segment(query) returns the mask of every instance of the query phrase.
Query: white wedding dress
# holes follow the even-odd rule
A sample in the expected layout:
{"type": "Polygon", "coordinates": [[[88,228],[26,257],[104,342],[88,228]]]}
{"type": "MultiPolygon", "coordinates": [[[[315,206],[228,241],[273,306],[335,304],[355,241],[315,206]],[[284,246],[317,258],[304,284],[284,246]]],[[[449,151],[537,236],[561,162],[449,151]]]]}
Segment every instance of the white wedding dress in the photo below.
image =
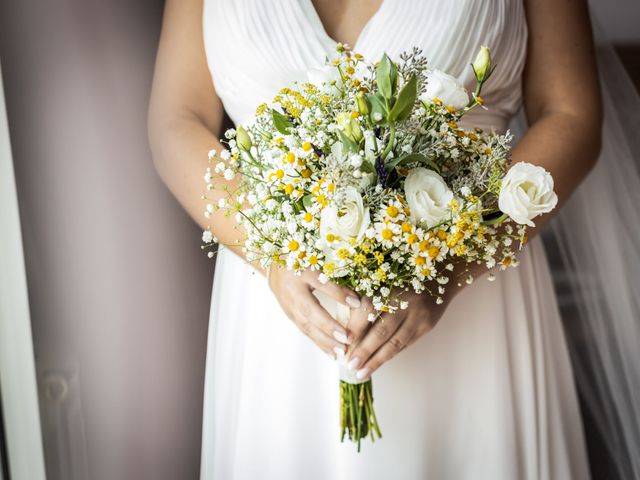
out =
{"type": "MultiPolygon", "coordinates": [[[[339,398],[337,365],[315,346],[284,314],[265,281],[233,253],[222,249],[217,261],[212,298],[205,385],[201,480],[328,480],[425,479],[444,480],[589,479],[588,463],[574,381],[547,262],[540,238],[536,236],[521,253],[521,266],[498,274],[494,283],[480,278],[456,297],[436,327],[373,374],[375,406],[383,437],[374,443],[365,442],[359,455],[351,442],[339,443],[339,398]]],[[[490,45],[497,69],[483,92],[488,108],[467,121],[503,131],[521,103],[520,79],[526,53],[527,32],[523,4],[517,0],[386,0],[362,31],[353,49],[376,61],[385,51],[393,57],[415,45],[421,47],[432,68],[444,69],[472,87],[470,63],[481,44],[490,45]]],[[[293,79],[305,80],[307,69],[320,65],[336,44],[326,33],[311,0],[205,0],[203,18],[205,49],[215,88],[232,120],[238,124],[251,118],[256,105],[293,79]]]]}

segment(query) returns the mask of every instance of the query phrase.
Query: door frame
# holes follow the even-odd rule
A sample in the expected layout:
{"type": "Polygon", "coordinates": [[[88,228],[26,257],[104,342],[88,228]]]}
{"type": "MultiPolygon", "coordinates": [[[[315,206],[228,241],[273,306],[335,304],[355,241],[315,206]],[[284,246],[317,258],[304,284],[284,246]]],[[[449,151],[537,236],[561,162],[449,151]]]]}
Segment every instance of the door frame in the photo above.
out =
{"type": "Polygon", "coordinates": [[[45,480],[45,470],[38,400],[36,375],[23,248],[18,203],[1,69],[0,63],[0,289],[0,404],[2,408],[6,446],[9,480],[45,480]]]}

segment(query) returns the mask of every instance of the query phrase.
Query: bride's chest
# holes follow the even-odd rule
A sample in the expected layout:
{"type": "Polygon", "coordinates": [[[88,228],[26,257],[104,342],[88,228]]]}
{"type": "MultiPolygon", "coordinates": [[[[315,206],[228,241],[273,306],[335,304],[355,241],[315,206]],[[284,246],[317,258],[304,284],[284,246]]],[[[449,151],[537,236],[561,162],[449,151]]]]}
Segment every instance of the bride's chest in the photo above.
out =
{"type": "MultiPolygon", "coordinates": [[[[241,91],[248,96],[247,101],[265,97],[276,89],[294,80],[304,79],[307,69],[319,66],[334,49],[336,44],[327,31],[312,0],[204,0],[203,29],[206,54],[218,93],[225,100],[241,91]]],[[[519,79],[524,59],[527,33],[522,0],[384,0],[368,21],[361,22],[362,30],[356,34],[353,49],[374,62],[384,53],[396,58],[404,51],[417,47],[423,51],[431,67],[443,70],[457,77],[465,84],[472,83],[469,65],[481,45],[489,45],[496,63],[503,66],[502,73],[497,71],[493,80],[495,88],[509,88],[509,83],[519,79]]]]}

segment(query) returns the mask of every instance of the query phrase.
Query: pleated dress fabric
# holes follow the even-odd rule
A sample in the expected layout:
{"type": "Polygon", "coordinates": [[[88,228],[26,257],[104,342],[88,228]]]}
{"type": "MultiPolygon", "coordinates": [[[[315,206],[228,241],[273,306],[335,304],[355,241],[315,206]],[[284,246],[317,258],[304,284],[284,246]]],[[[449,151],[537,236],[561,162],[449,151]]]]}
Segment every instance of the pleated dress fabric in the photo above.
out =
{"type": "MultiPolygon", "coordinates": [[[[588,464],[573,376],[542,241],[535,237],[522,252],[520,267],[499,273],[494,282],[481,278],[457,295],[435,328],[373,373],[374,403],[384,438],[373,443],[366,441],[358,455],[353,444],[339,442],[339,398],[337,365],[303,334],[284,313],[263,277],[226,249],[218,255],[213,287],[207,356],[203,418],[201,480],[328,480],[427,479],[442,480],[589,479],[588,464]]],[[[526,56],[527,29],[524,8],[520,0],[385,0],[363,29],[352,49],[375,61],[385,52],[394,58],[416,46],[422,49],[431,67],[451,73],[471,89],[474,83],[469,65],[481,44],[490,46],[497,69],[482,94],[491,109],[470,115],[466,123],[503,131],[522,103],[521,76],[526,56]]],[[[281,87],[307,78],[307,70],[322,65],[337,43],[327,34],[311,0],[204,0],[203,21],[205,50],[215,89],[235,124],[251,121],[257,104],[272,98],[281,87]]]]}

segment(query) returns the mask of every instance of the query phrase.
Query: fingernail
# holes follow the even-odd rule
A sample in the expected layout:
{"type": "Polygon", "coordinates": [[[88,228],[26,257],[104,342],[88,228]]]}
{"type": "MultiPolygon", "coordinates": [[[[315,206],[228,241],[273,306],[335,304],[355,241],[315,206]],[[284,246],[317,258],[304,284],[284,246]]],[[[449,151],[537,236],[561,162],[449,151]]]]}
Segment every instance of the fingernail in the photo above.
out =
{"type": "Polygon", "coordinates": [[[359,381],[360,380],[366,377],[369,372],[369,368],[364,368],[362,369],[357,371],[356,373],[356,377],[359,381]]]}
{"type": "Polygon", "coordinates": [[[333,333],[334,338],[340,342],[345,344],[350,343],[348,340],[346,334],[338,330],[335,330],[333,333]]]}
{"type": "Polygon", "coordinates": [[[350,295],[346,297],[346,303],[352,308],[359,308],[361,305],[360,299],[354,296],[350,295]]]}
{"type": "Polygon", "coordinates": [[[345,354],[346,353],[344,348],[337,346],[336,345],[333,349],[337,356],[337,358],[343,357],[345,354]]]}
{"type": "Polygon", "coordinates": [[[358,357],[354,357],[348,362],[347,367],[348,369],[353,371],[359,364],[360,363],[360,359],[358,357]]]}

